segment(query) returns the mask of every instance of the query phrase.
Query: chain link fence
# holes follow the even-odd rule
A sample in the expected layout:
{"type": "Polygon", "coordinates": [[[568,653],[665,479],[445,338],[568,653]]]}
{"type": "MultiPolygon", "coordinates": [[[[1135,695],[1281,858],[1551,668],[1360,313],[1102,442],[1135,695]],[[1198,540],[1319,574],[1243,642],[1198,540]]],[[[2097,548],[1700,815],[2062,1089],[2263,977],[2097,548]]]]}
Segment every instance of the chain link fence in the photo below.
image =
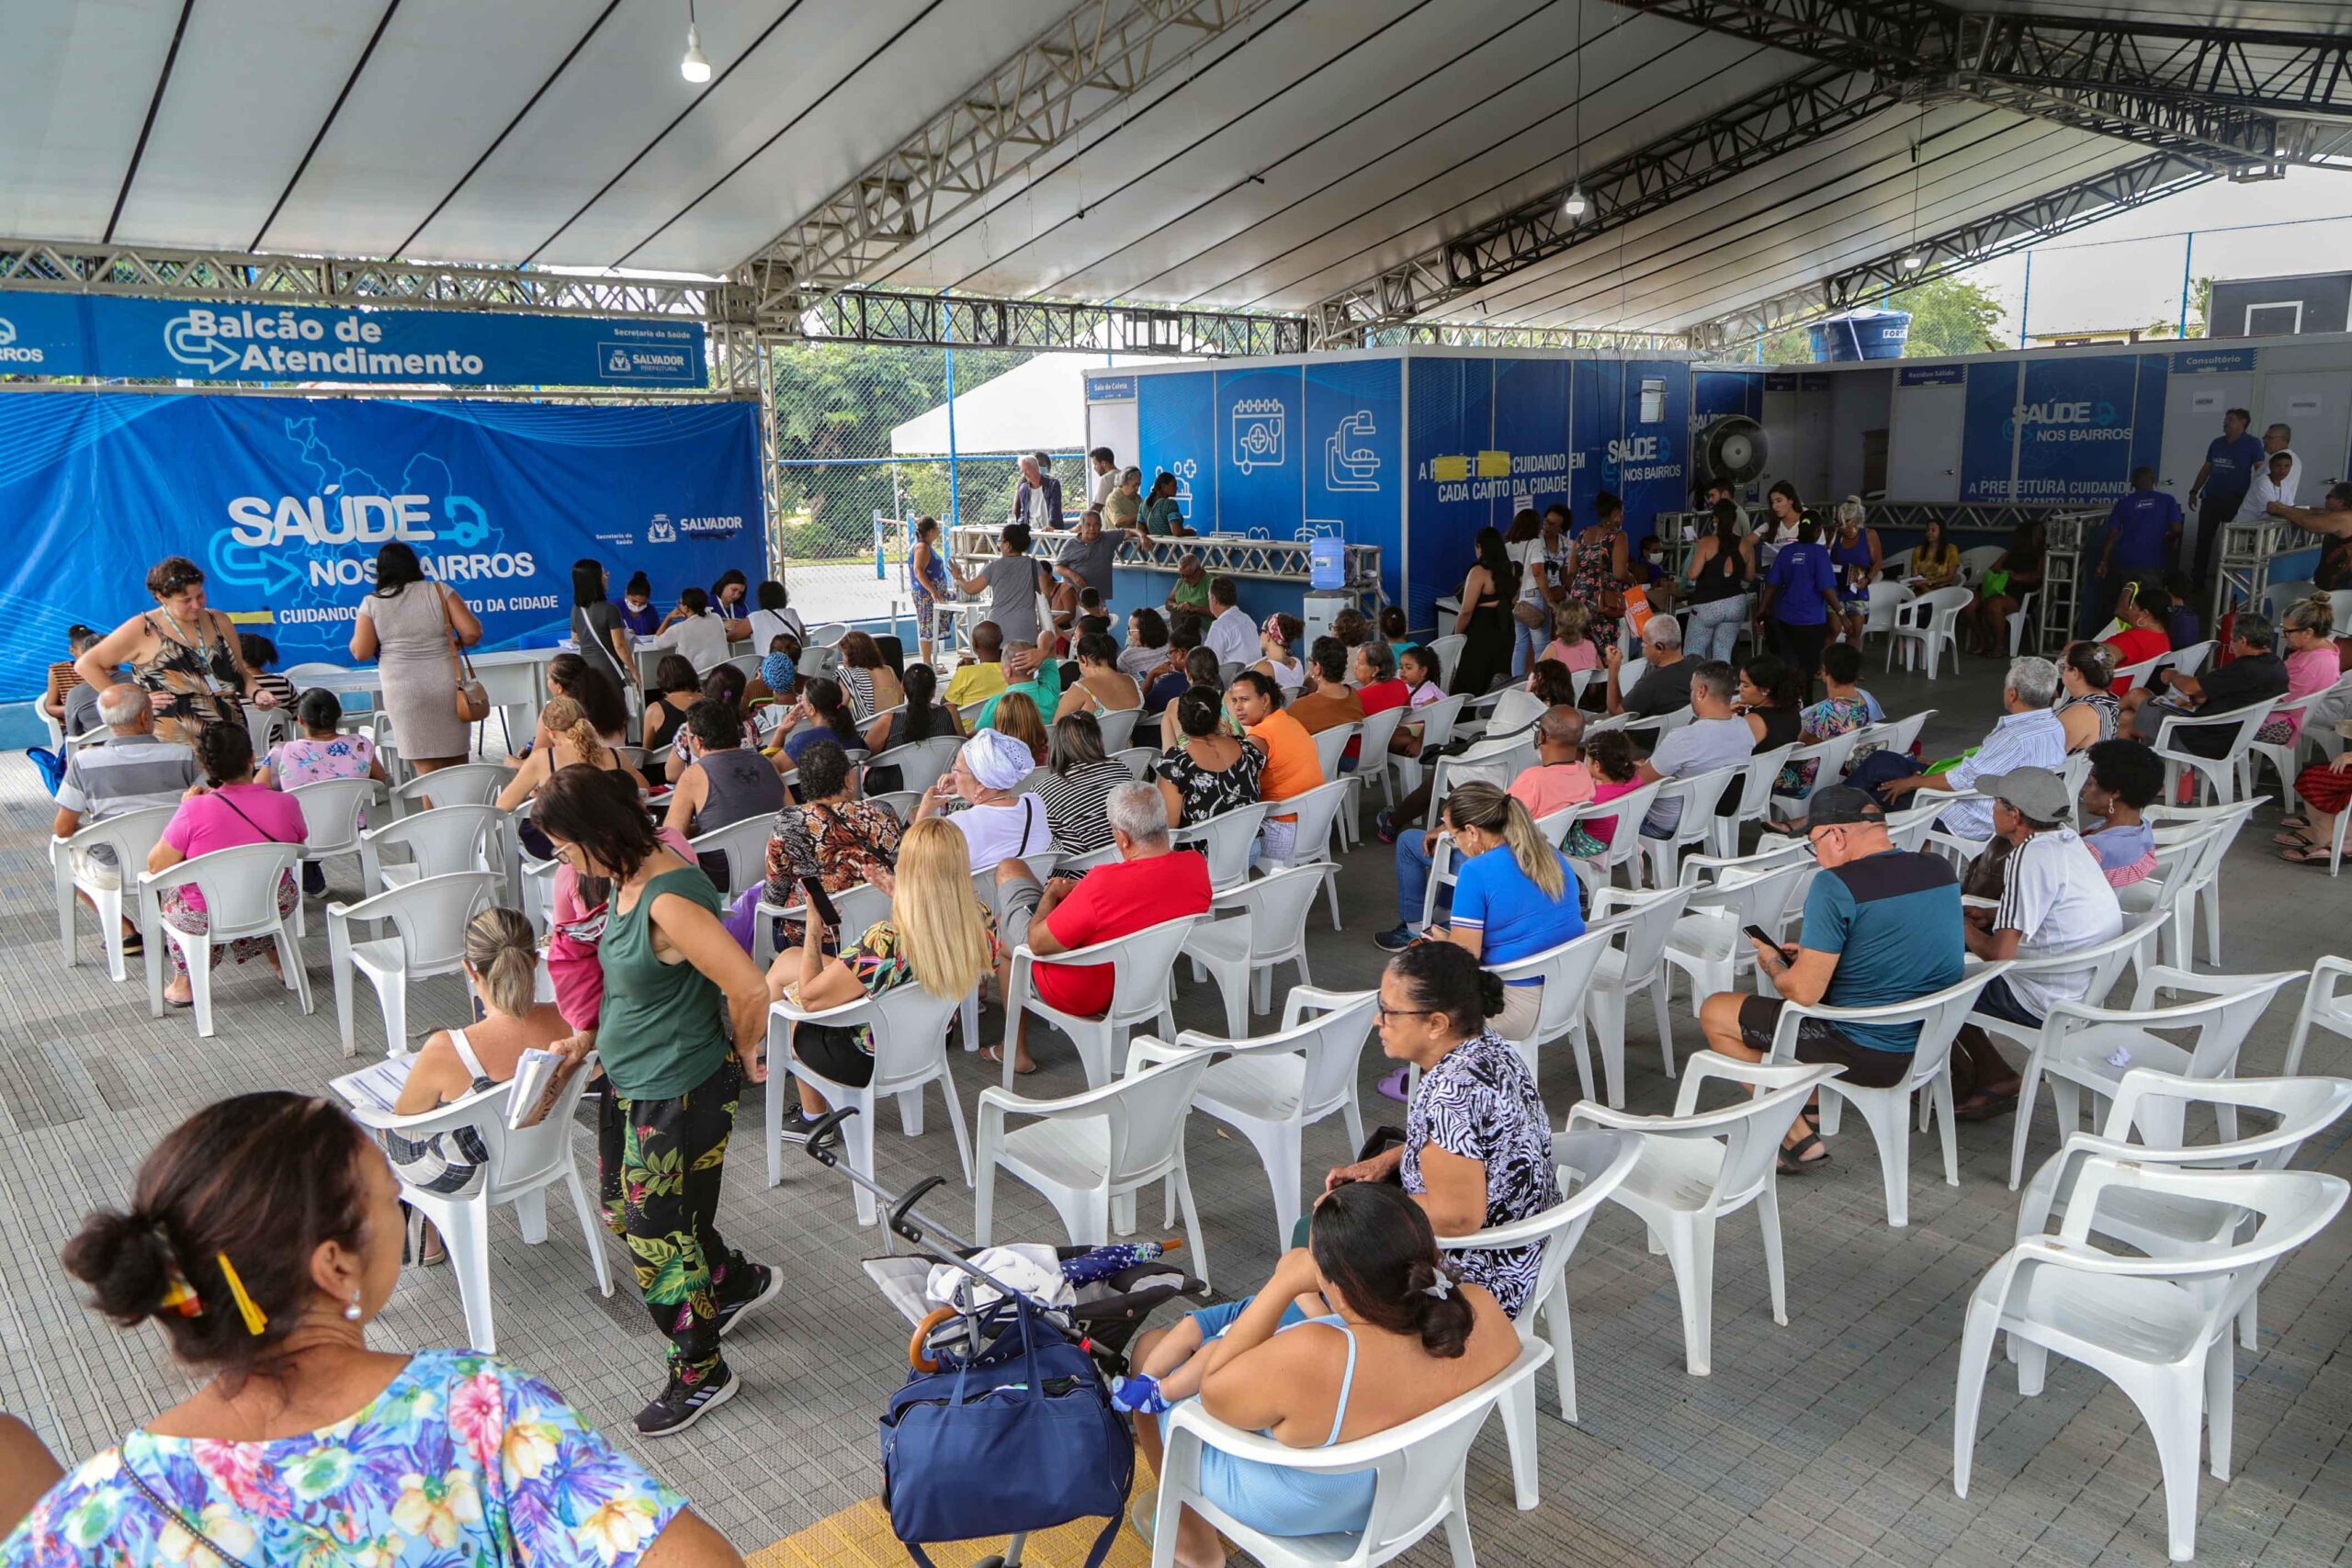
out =
{"type": "MultiPolygon", "coordinates": [[[[976,523],[1009,519],[1019,478],[1017,450],[894,457],[892,431],[947,403],[951,389],[961,395],[1035,357],[1037,351],[922,348],[794,343],[772,347],[770,360],[771,542],[797,610],[808,620],[878,620],[910,613],[904,531],[876,522],[931,515],[976,523]]],[[[1082,453],[1050,453],[1072,519],[1086,490],[1082,453]]]]}

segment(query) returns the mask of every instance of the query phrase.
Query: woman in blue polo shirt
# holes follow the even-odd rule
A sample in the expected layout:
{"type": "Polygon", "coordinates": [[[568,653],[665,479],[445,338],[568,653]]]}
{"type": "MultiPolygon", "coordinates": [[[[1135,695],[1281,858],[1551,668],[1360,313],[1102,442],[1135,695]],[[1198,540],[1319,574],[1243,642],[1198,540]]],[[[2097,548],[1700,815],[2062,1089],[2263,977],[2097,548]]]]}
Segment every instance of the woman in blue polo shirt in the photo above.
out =
{"type": "MultiPolygon", "coordinates": [[[[1579,884],[1562,853],[1543,836],[1524,805],[1492,784],[1473,781],[1456,787],[1447,797],[1443,814],[1458,857],[1449,924],[1428,934],[1464,947],[1485,965],[1498,965],[1541,953],[1581,935],[1585,929],[1579,884]]],[[[1505,987],[1505,1007],[1490,1026],[1505,1040],[1525,1041],[1538,1020],[1542,981],[1530,978],[1512,981],[1505,987]]]]}
{"type": "Polygon", "coordinates": [[[1838,595],[1837,573],[1828,550],[1818,542],[1818,525],[1808,515],[1797,524],[1797,542],[1783,546],[1775,555],[1764,581],[1761,611],[1772,627],[1773,640],[1782,659],[1799,673],[1802,695],[1808,696],[1829,632],[1831,616],[1843,614],[1838,595]]]}

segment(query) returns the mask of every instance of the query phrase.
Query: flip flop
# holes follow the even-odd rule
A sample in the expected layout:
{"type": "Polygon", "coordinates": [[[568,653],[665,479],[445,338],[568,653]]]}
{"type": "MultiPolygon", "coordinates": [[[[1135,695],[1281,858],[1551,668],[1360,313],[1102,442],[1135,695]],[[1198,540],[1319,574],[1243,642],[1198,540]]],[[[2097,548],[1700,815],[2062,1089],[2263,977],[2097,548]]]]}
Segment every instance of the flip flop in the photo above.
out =
{"type": "MultiPolygon", "coordinates": [[[[1001,1046],[986,1045],[979,1048],[978,1054],[982,1060],[1000,1067],[1003,1063],[1001,1046]]],[[[1034,1063],[1025,1069],[1015,1065],[1015,1076],[1032,1076],[1040,1069],[1034,1063]]]]}
{"type": "Polygon", "coordinates": [[[1980,1122],[1992,1120],[2014,1112],[2018,1100],[2018,1090],[2001,1092],[1978,1092],[1962,1100],[1954,1107],[1953,1115],[1956,1122],[1980,1122]]]}
{"type": "Polygon", "coordinates": [[[2311,825],[2310,818],[2300,815],[2291,815],[2280,818],[2279,827],[2284,829],[2307,829],[2311,825]]]}
{"type": "Polygon", "coordinates": [[[2313,841],[2305,832],[2294,830],[2274,833],[2272,840],[2274,844],[2290,848],[2303,848],[2313,847],[2313,841]]]}
{"type": "Polygon", "coordinates": [[[1409,1069],[1400,1067],[1376,1080],[1376,1089],[1383,1097],[1401,1102],[1409,1101],[1409,1069]]]}
{"type": "Polygon", "coordinates": [[[2311,865],[2324,865],[2329,862],[2331,852],[2328,848],[2313,844],[2305,844],[2297,848],[2281,849],[2278,858],[2289,863],[2311,865]]]}

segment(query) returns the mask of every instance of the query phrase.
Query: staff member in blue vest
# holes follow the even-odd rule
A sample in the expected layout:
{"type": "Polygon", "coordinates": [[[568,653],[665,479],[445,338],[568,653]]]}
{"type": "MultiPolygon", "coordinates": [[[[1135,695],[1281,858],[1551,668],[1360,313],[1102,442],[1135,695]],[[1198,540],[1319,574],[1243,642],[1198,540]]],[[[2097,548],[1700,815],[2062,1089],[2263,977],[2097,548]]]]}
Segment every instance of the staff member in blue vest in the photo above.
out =
{"type": "Polygon", "coordinates": [[[2265,457],[2262,441],[2250,434],[2250,412],[2237,407],[2225,412],[2222,435],[2210,443],[2207,457],[2190,489],[2188,500],[2196,508],[2199,531],[2195,545],[2195,580],[2208,581],[2222,525],[2237,513],[2265,457]]]}
{"type": "Polygon", "coordinates": [[[2131,474],[2131,492],[2115,503],[2107,521],[2099,573],[2101,580],[2112,580],[2118,568],[2127,576],[2145,571],[2159,571],[2177,547],[2184,518],[2179,505],[2169,494],[2157,489],[2155,469],[2144,465],[2135,468],[2131,474]]]}
{"type": "Polygon", "coordinates": [[[1808,696],[1834,617],[1841,615],[1835,568],[1827,549],[1818,542],[1819,524],[1807,513],[1797,523],[1797,542],[1781,547],[1764,580],[1759,611],[1772,629],[1773,642],[1783,659],[1798,674],[1808,696]]]}

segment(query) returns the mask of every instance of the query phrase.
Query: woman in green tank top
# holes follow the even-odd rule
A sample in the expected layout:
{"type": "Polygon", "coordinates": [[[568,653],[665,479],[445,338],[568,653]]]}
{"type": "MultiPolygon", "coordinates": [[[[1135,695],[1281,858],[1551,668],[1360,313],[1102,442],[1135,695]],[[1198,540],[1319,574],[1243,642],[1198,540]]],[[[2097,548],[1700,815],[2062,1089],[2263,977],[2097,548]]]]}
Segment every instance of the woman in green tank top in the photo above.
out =
{"type": "Polygon", "coordinates": [[[599,1121],[600,1192],[608,1224],[627,1244],[651,1320],[670,1342],[668,1383],[636,1419],[639,1433],[653,1438],[681,1431],[735,1392],[737,1381],[720,1353],[719,1339],[743,1314],[775,1299],[782,1279],[727,1246],[715,1224],[725,1156],[743,1082],[764,1083],[767,993],[762,974],[720,922],[721,897],[700,868],[662,846],[628,774],[577,764],[558,770],[537,792],[535,818],[560,858],[581,879],[583,907],[596,908],[598,883],[606,890],[598,945],[605,987],[597,1026],[566,1043],[576,1055],[595,1049],[609,1084],[599,1121]]]}

